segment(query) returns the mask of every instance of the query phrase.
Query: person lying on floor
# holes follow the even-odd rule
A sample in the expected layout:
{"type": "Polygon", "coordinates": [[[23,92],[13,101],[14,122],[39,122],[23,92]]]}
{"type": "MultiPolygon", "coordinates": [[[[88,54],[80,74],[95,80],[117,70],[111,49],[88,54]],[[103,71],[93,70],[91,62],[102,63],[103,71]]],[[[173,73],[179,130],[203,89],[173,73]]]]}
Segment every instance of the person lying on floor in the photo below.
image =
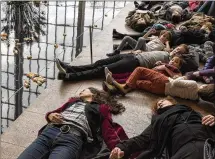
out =
{"type": "MultiPolygon", "coordinates": [[[[168,29],[170,30],[172,35],[172,39],[170,45],[173,46],[177,46],[181,44],[202,44],[209,40],[211,41],[215,41],[215,37],[214,32],[212,28],[212,23],[210,22],[205,22],[201,27],[191,28],[186,28],[185,26],[181,26],[179,29],[179,30],[174,29],[174,26],[173,29],[168,29]]],[[[134,39],[137,39],[142,36],[145,35],[145,29],[143,33],[132,35],[134,34],[124,34],[119,32],[115,29],[113,29],[113,35],[112,35],[114,39],[122,39],[127,36],[128,36],[134,39]]],[[[168,28],[167,27],[161,24],[155,24],[151,27],[153,28],[158,32],[159,32],[168,28]]],[[[170,25],[172,24],[168,24],[166,25],[170,25]]]]}
{"type": "MultiPolygon", "coordinates": [[[[183,62],[181,58],[177,56],[176,56],[172,58],[169,63],[162,63],[161,61],[157,61],[155,64],[155,67],[151,69],[166,75],[167,77],[176,78],[182,76],[182,75],[179,69],[181,67],[182,63],[183,62]]],[[[112,76],[117,82],[121,83],[125,83],[127,79],[128,79],[131,74],[131,73],[116,74],[112,74],[106,66],[105,71],[105,78],[108,74],[112,75],[112,76]]],[[[105,81],[105,85],[107,85],[106,83],[105,81]]]]}
{"type": "Polygon", "coordinates": [[[93,79],[97,78],[104,77],[104,68],[107,67],[111,72],[115,74],[120,73],[132,72],[136,67],[141,66],[139,67],[153,68],[155,64],[157,61],[161,61],[165,63],[169,62],[169,58],[176,55],[183,55],[188,53],[188,49],[186,45],[181,45],[176,48],[170,53],[164,51],[160,51],[144,52],[143,54],[139,53],[135,54],[134,53],[126,54],[115,55],[115,56],[108,58],[99,60],[92,64],[79,66],[72,66],[60,61],[59,59],[56,60],[56,64],[58,69],[59,69],[58,78],[59,80],[70,81],[76,81],[93,79]]]}
{"type": "Polygon", "coordinates": [[[170,32],[165,30],[161,31],[159,37],[148,37],[149,35],[157,33],[155,29],[150,29],[144,36],[139,38],[138,41],[128,36],[124,37],[122,41],[119,46],[115,49],[113,53],[109,53],[105,55],[109,56],[113,56],[121,53],[119,52],[127,45],[131,46],[131,47],[134,51],[138,50],[147,51],[160,51],[164,50],[166,51],[170,51],[170,48],[169,43],[171,40],[171,36],[172,36],[170,32]],[[146,40],[150,40],[150,42],[146,43],[146,40]]]}
{"type": "MultiPolygon", "coordinates": [[[[132,73],[129,77],[124,84],[121,84],[116,81],[112,78],[110,72],[106,77],[106,82],[109,84],[114,86],[120,93],[124,95],[131,91],[131,90],[138,89],[145,90],[149,92],[161,95],[168,95],[183,98],[183,99],[198,100],[201,96],[212,95],[212,99],[214,99],[215,93],[214,84],[206,84],[199,86],[196,81],[191,80],[187,80],[186,76],[180,77],[173,79],[157,71],[142,67],[137,67],[132,73]]],[[[108,92],[112,92],[114,91],[110,91],[108,92]]]]}
{"type": "Polygon", "coordinates": [[[177,103],[172,97],[165,97],[167,98],[160,99],[152,106],[153,116],[152,114],[151,124],[139,135],[124,141],[121,141],[112,151],[109,159],[119,159],[121,158],[126,159],[135,157],[133,154],[139,152],[139,155],[135,159],[150,159],[155,157],[160,158],[165,148],[167,149],[168,153],[167,158],[176,159],[204,159],[211,159],[215,157],[213,153],[209,153],[214,151],[213,147],[210,147],[208,143],[215,144],[215,118],[213,115],[209,115],[203,116],[188,106],[177,103]]]}
{"type": "Polygon", "coordinates": [[[189,78],[188,79],[194,80],[203,79],[204,82],[209,84],[210,83],[215,83],[215,55],[214,55],[210,57],[209,57],[203,69],[199,71],[191,72],[189,72],[185,75],[189,78]]]}
{"type": "Polygon", "coordinates": [[[69,159],[90,158],[94,158],[100,150],[103,142],[104,141],[110,151],[122,140],[129,139],[120,125],[113,123],[112,119],[111,114],[116,115],[123,113],[125,111],[125,107],[110,96],[104,92],[98,90],[94,88],[90,87],[90,88],[85,89],[80,93],[78,98],[70,98],[69,101],[59,108],[46,114],[46,119],[48,123],[40,130],[39,135],[32,144],[25,149],[20,155],[17,159],[41,159],[39,158],[48,159],[69,159]]]}

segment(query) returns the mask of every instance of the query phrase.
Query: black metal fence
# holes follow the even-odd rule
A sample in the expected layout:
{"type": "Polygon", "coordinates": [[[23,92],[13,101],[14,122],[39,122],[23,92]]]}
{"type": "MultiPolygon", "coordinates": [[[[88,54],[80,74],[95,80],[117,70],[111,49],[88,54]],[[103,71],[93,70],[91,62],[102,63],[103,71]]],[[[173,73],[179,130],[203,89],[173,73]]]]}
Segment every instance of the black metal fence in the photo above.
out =
{"type": "MultiPolygon", "coordinates": [[[[47,88],[51,80],[54,80],[56,76],[55,64],[54,59],[58,57],[62,60],[70,63],[77,55],[81,53],[83,47],[85,47],[89,42],[89,32],[88,26],[93,26],[93,36],[97,35],[103,29],[105,25],[109,23],[126,4],[126,2],[109,2],[105,1],[81,2],[77,1],[69,2],[50,2],[48,1],[44,3],[42,2],[36,7],[40,12],[46,16],[46,27],[43,28],[47,34],[43,36],[39,35],[40,41],[27,44],[27,42],[23,42],[23,52],[16,56],[23,60],[15,60],[14,55],[18,53],[13,50],[15,46],[14,32],[10,32],[5,39],[2,38],[1,45],[2,67],[1,74],[2,72],[2,86],[1,90],[2,94],[1,100],[2,104],[1,109],[2,113],[1,124],[2,122],[1,133],[4,132],[4,129],[9,126],[11,122],[15,120],[17,116],[17,109],[21,108],[20,112],[31,104],[31,102],[37,98],[41,91],[47,88]],[[25,76],[30,72],[35,73],[47,79],[47,81],[40,86],[41,83],[36,83],[25,76]],[[27,88],[26,82],[30,84],[29,88],[27,88]],[[17,83],[19,86],[14,87],[17,83]],[[15,78],[16,74],[19,78],[15,78]]],[[[7,15],[6,2],[2,2],[1,15],[1,19],[7,15]]],[[[9,25],[12,17],[8,17],[8,22],[4,25],[9,25]]]]}

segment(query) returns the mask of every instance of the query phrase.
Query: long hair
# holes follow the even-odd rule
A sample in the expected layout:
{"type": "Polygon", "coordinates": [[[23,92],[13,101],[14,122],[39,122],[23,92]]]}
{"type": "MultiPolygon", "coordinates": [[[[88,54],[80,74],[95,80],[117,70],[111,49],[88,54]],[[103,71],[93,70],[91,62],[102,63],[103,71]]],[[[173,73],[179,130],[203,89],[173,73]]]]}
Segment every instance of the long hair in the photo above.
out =
{"type": "Polygon", "coordinates": [[[123,104],[119,103],[115,100],[113,96],[111,96],[107,93],[103,91],[101,91],[95,88],[91,87],[87,88],[90,90],[93,95],[93,101],[97,102],[99,104],[105,104],[109,106],[110,108],[110,112],[115,115],[117,115],[123,113],[125,110],[125,108],[123,104]]]}

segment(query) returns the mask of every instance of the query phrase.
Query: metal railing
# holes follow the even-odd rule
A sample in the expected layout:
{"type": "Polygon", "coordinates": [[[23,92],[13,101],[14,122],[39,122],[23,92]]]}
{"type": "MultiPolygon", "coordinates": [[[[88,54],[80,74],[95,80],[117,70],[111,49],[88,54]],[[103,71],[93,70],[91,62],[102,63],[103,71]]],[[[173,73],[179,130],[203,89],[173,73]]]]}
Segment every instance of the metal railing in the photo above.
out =
{"type": "Polygon", "coordinates": [[[14,60],[14,56],[11,49],[14,47],[14,40],[13,33],[9,34],[7,39],[1,42],[2,48],[1,46],[2,68],[1,72],[2,76],[2,85],[1,90],[2,94],[1,103],[2,118],[1,116],[2,125],[1,134],[16,118],[15,113],[18,105],[16,100],[20,100],[21,105],[23,110],[31,104],[31,102],[37,98],[41,91],[47,88],[50,80],[54,80],[56,76],[55,63],[55,58],[59,58],[64,61],[71,62],[77,55],[81,53],[82,48],[89,44],[88,43],[92,44],[92,40],[99,31],[103,30],[104,26],[114,18],[117,13],[126,5],[126,2],[110,2],[104,1],[100,2],[96,1],[92,2],[84,2],[86,6],[84,11],[91,12],[91,16],[88,14],[81,19],[77,19],[80,2],[76,1],[72,2],[47,2],[45,5],[41,4],[38,9],[46,13],[46,34],[45,36],[39,36],[41,42],[35,42],[31,44],[23,43],[24,49],[23,53],[19,55],[23,60],[22,67],[17,70],[24,70],[21,74],[21,79],[28,81],[30,84],[30,88],[26,88],[22,85],[16,90],[14,86],[14,75],[21,72],[14,72],[14,69],[17,65],[14,60]],[[46,78],[47,80],[41,87],[25,76],[29,72],[34,72],[46,78]],[[76,24],[78,24],[78,20],[82,20],[81,26],[76,24]],[[91,40],[89,40],[89,32],[91,29],[91,40]],[[14,97],[19,94],[20,99],[14,97]],[[82,31],[77,30],[82,26],[82,31]],[[33,57],[29,61],[28,57],[33,57]],[[73,17],[69,16],[73,13],[73,17]],[[83,41],[77,41],[81,39],[83,41]]]}

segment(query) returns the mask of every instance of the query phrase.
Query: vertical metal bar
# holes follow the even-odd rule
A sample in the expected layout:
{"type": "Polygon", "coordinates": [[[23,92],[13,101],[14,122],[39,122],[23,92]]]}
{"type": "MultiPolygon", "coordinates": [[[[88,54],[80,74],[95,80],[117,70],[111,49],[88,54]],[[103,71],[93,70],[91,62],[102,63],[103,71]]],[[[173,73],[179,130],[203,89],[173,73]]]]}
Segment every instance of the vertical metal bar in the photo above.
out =
{"type": "Polygon", "coordinates": [[[89,30],[90,42],[90,51],[91,61],[91,65],[93,62],[93,56],[92,43],[92,26],[89,26],[89,30]]]}
{"type": "Polygon", "coordinates": [[[126,5],[126,0],[124,3],[124,8],[126,5]]]}
{"type": "Polygon", "coordinates": [[[67,12],[67,1],[65,1],[65,12],[64,17],[65,15],[64,20],[64,33],[65,35],[62,36],[64,36],[63,43],[63,49],[64,51],[63,56],[63,60],[62,58],[63,62],[65,58],[65,46],[66,33],[66,28],[67,20],[66,22],[67,12]]]}
{"type": "Polygon", "coordinates": [[[73,18],[73,27],[72,25],[73,29],[72,44],[72,48],[71,57],[71,61],[73,61],[74,50],[74,46],[75,42],[74,43],[75,38],[74,40],[75,36],[75,21],[76,17],[75,19],[76,13],[76,0],[74,3],[74,10],[73,15],[74,13],[73,18]]]}
{"type": "MultiPolygon", "coordinates": [[[[0,95],[1,98],[0,103],[1,106],[0,111],[0,131],[2,134],[2,90],[1,88],[0,95]]],[[[0,55],[0,71],[1,69],[0,76],[0,82],[1,80],[0,85],[0,89],[2,86],[2,65],[1,61],[2,63],[2,58],[1,57],[3,56],[0,55]]],[[[0,24],[0,31],[1,29],[1,22],[0,24]]],[[[1,43],[0,45],[0,52],[1,50],[1,43]]],[[[1,7],[1,1],[0,3],[0,9],[1,7]]],[[[0,13],[0,18],[1,16],[1,11],[0,13]]],[[[1,151],[0,153],[0,158],[1,156],[1,151]]],[[[1,143],[1,139],[0,141],[1,143]]]]}
{"type": "Polygon", "coordinates": [[[103,3],[103,14],[102,23],[101,30],[103,30],[104,24],[104,18],[105,14],[104,16],[105,12],[105,0],[103,3]]]}
{"type": "Polygon", "coordinates": [[[95,6],[96,2],[94,0],[93,2],[93,8],[92,21],[92,31],[93,33],[94,22],[95,10],[95,6]]]}
{"type": "Polygon", "coordinates": [[[76,40],[76,53],[75,57],[76,57],[82,52],[83,42],[83,37],[84,27],[85,11],[85,7],[86,1],[79,1],[78,11],[78,15],[77,30],[77,36],[78,38],[76,40]]]}
{"type": "Polygon", "coordinates": [[[113,18],[114,20],[115,14],[115,2],[114,0],[113,12],[112,20],[113,18]]]}
{"type": "MultiPolygon", "coordinates": [[[[55,24],[55,44],[57,44],[57,24],[58,10],[58,1],[56,1],[56,11],[55,24]]],[[[54,70],[53,73],[54,73],[53,77],[55,77],[55,61],[53,67],[54,67],[53,70],[54,70]]],[[[54,60],[56,57],[56,48],[55,46],[54,53],[54,60]]]]}

